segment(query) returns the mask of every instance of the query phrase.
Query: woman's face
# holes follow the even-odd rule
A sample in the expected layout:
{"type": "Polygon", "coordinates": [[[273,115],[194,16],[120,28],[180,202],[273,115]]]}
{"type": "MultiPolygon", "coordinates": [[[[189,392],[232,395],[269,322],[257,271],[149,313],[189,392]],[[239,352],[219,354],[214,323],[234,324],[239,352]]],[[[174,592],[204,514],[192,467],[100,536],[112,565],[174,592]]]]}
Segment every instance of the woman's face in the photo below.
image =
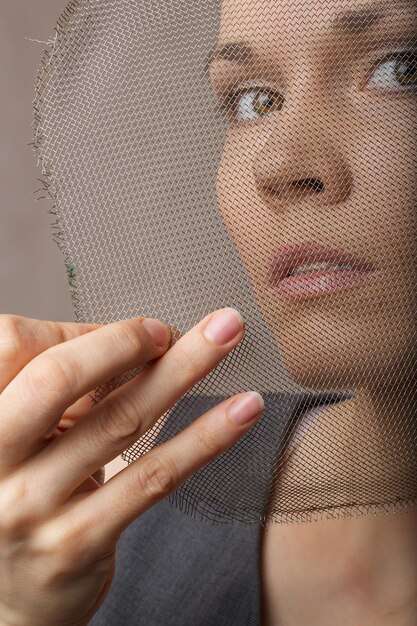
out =
{"type": "Polygon", "coordinates": [[[221,213],[239,252],[264,315],[274,333],[289,372],[299,384],[315,388],[361,386],[362,378],[375,388],[406,374],[416,349],[415,309],[417,272],[415,259],[416,151],[415,129],[417,82],[416,10],[412,1],[391,1],[375,5],[359,0],[223,0],[218,46],[224,49],[210,63],[210,81],[227,110],[227,140],[218,173],[217,194],[221,213]],[[280,245],[316,242],[339,252],[339,256],[331,251],[314,259],[320,262],[330,261],[334,267],[323,266],[308,269],[297,249],[292,261],[305,276],[279,281],[278,272],[284,269],[282,259],[271,265],[280,245]]]}

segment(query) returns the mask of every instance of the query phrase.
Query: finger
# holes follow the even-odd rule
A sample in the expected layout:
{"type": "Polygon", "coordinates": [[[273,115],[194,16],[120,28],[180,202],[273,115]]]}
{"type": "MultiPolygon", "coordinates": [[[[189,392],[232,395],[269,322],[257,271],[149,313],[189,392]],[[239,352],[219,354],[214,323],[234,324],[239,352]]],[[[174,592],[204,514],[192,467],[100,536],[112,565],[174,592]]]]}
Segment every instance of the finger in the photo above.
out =
{"type": "Polygon", "coordinates": [[[44,321],[13,315],[0,315],[0,393],[8,385],[23,368],[36,356],[42,352],[56,345],[85,334],[100,327],[98,324],[88,324],[44,321]]]}
{"type": "Polygon", "coordinates": [[[123,531],[141,514],[174,491],[192,474],[228,449],[257,422],[264,408],[263,398],[257,392],[249,392],[229,399],[210,410],[175,437],[151,451],[120,472],[98,490],[76,503],[69,513],[76,532],[82,527],[87,545],[96,546],[100,551],[105,546],[112,546],[123,531]]]}
{"type": "MultiPolygon", "coordinates": [[[[82,418],[88,413],[91,408],[97,404],[97,397],[95,393],[90,392],[79,399],[64,412],[54,432],[51,437],[51,439],[70,429],[82,418]]],[[[112,380],[99,387],[101,393],[104,397],[113,390],[121,386],[125,381],[126,377],[124,374],[120,383],[120,377],[112,380]],[[106,390],[109,386],[109,391],[106,390]]],[[[171,331],[171,340],[170,345],[173,345],[182,335],[181,331],[174,326],[170,325],[168,327],[171,331]]],[[[136,370],[129,371],[129,380],[133,378],[137,375],[136,370]]],[[[49,438],[45,442],[45,446],[49,444],[49,438]]]]}
{"type": "MultiPolygon", "coordinates": [[[[93,393],[89,393],[78,400],[65,411],[60,422],[63,428],[67,429],[73,426],[93,408],[97,402],[97,396],[93,393]]],[[[181,330],[172,325],[168,325],[168,327],[171,331],[171,339],[170,346],[174,345],[182,336],[181,330]]],[[[115,389],[114,385],[111,383],[115,381],[110,381],[108,385],[107,384],[100,386],[100,392],[104,391],[103,396],[104,398],[107,394],[107,387],[109,387],[109,393],[115,389]]],[[[127,381],[123,379],[123,383],[119,383],[118,388],[127,381]]]]}
{"type": "Polygon", "coordinates": [[[55,506],[66,500],[77,486],[100,467],[107,464],[141,437],[191,388],[221,362],[224,358],[242,339],[245,331],[243,319],[238,312],[231,309],[223,309],[208,316],[187,333],[161,358],[136,378],[111,394],[87,416],[39,455],[36,466],[32,466],[32,474],[36,475],[36,467],[40,468],[37,481],[45,480],[46,474],[52,486],[48,490],[51,502],[56,498],[55,506]],[[212,334],[213,323],[220,333],[217,339],[212,334]]]}
{"type": "Polygon", "coordinates": [[[160,356],[168,348],[170,337],[169,329],[156,320],[146,320],[140,318],[113,323],[99,328],[87,334],[53,347],[34,358],[6,388],[0,396],[0,469],[17,465],[44,444],[45,439],[52,435],[66,408],[102,382],[124,371],[143,364],[160,356]]]}
{"type": "Polygon", "coordinates": [[[95,406],[96,402],[94,398],[94,394],[90,392],[83,396],[79,399],[66,410],[63,414],[58,427],[62,427],[66,430],[72,427],[82,418],[95,406]]]}

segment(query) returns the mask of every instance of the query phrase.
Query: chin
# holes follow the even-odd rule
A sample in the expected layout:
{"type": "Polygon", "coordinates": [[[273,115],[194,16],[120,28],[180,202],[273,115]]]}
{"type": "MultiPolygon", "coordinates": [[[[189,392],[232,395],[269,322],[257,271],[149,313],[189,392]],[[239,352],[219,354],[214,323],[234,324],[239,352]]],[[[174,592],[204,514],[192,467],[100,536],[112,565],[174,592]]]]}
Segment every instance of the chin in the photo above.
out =
{"type": "Polygon", "coordinates": [[[287,370],[289,375],[297,385],[318,391],[328,389],[326,390],[344,391],[349,388],[357,387],[352,378],[346,375],[346,368],[336,368],[332,362],[326,364],[315,361],[310,363],[306,360],[300,361],[293,361],[283,358],[284,365],[287,370]]]}
{"type": "Polygon", "coordinates": [[[365,381],[369,381],[370,373],[373,377],[372,361],[358,345],[349,341],[341,342],[342,336],[334,335],[330,337],[322,336],[307,337],[293,329],[286,337],[281,334],[277,339],[282,360],[289,375],[298,385],[312,389],[319,390],[330,389],[338,391],[355,388],[365,381]]]}

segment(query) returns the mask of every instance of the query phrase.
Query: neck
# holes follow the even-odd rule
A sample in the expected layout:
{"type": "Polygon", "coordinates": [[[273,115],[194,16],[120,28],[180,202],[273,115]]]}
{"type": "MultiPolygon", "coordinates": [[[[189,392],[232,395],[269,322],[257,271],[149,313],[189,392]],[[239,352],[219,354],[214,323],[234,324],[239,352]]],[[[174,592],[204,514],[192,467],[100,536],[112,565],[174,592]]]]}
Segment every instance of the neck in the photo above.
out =
{"type": "Polygon", "coordinates": [[[381,506],[381,516],[348,517],[304,524],[270,524],[263,535],[262,564],[266,618],[265,624],[324,626],[335,624],[346,626],[361,624],[384,626],[414,626],[417,622],[417,477],[416,424],[412,417],[414,400],[396,385],[395,393],[389,389],[374,391],[359,389],[351,400],[326,407],[283,468],[274,487],[274,496],[270,501],[287,510],[299,502],[312,508],[325,508],[331,504],[362,503],[366,512],[369,502],[398,502],[399,497],[410,506],[410,512],[385,514],[381,506]],[[332,452],[329,436],[337,444],[332,452]]]}
{"type": "Polygon", "coordinates": [[[404,500],[417,498],[417,422],[414,415],[416,403],[414,385],[409,383],[391,388],[387,385],[385,389],[367,389],[359,388],[354,398],[350,401],[346,416],[360,436],[358,446],[354,448],[356,458],[354,462],[358,463],[361,456],[365,455],[362,467],[363,476],[376,485],[382,485],[375,490],[376,500],[394,501],[400,498],[404,500]]]}
{"type": "Polygon", "coordinates": [[[261,563],[264,622],[264,626],[334,626],[355,626],[359,624],[386,626],[414,626],[417,622],[417,512],[379,517],[347,518],[329,521],[287,525],[271,525],[264,531],[261,563]]]}
{"type": "Polygon", "coordinates": [[[354,598],[359,608],[379,617],[378,624],[403,624],[415,624],[417,613],[417,511],[410,513],[347,520],[344,526],[346,547],[344,556],[345,560],[341,572],[341,597],[347,602],[354,598]]]}
{"type": "MultiPolygon", "coordinates": [[[[294,447],[297,436],[292,440],[289,453],[277,473],[268,504],[268,516],[286,522],[297,521],[297,517],[284,511],[303,511],[303,519],[313,520],[318,518],[314,511],[327,510],[332,506],[333,518],[352,512],[346,509],[354,508],[353,515],[357,516],[358,509],[364,509],[368,514],[372,512],[370,504],[376,503],[373,510],[392,512],[392,503],[402,501],[396,510],[405,512],[407,501],[412,500],[414,505],[417,498],[417,421],[411,416],[413,404],[403,393],[397,393],[398,400],[394,406],[394,394],[390,395],[392,401],[364,389],[358,389],[353,399],[322,407],[294,447]]],[[[309,413],[304,418],[304,424],[309,422],[309,413]]],[[[303,416],[297,426],[303,426],[303,416]]]]}
{"type": "Polygon", "coordinates": [[[396,422],[402,421],[410,424],[415,421],[413,418],[413,413],[416,402],[417,390],[413,380],[408,379],[404,381],[395,382],[395,384],[386,384],[382,387],[368,388],[360,387],[356,390],[355,397],[349,401],[355,409],[359,418],[363,416],[375,419],[381,424],[392,424],[394,415],[396,422]]]}

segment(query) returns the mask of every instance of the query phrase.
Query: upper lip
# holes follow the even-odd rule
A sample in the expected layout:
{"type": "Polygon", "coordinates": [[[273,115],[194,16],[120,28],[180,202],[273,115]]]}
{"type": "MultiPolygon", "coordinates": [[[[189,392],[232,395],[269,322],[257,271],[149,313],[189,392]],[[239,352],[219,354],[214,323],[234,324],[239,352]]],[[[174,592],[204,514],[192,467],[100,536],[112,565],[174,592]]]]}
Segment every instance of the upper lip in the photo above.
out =
{"type": "Polygon", "coordinates": [[[268,276],[270,284],[275,284],[284,278],[299,265],[316,262],[326,262],[342,265],[350,265],[357,271],[370,271],[374,269],[373,265],[367,260],[344,250],[330,247],[315,241],[308,240],[303,242],[287,243],[280,246],[275,252],[270,264],[268,272],[268,276]]]}

